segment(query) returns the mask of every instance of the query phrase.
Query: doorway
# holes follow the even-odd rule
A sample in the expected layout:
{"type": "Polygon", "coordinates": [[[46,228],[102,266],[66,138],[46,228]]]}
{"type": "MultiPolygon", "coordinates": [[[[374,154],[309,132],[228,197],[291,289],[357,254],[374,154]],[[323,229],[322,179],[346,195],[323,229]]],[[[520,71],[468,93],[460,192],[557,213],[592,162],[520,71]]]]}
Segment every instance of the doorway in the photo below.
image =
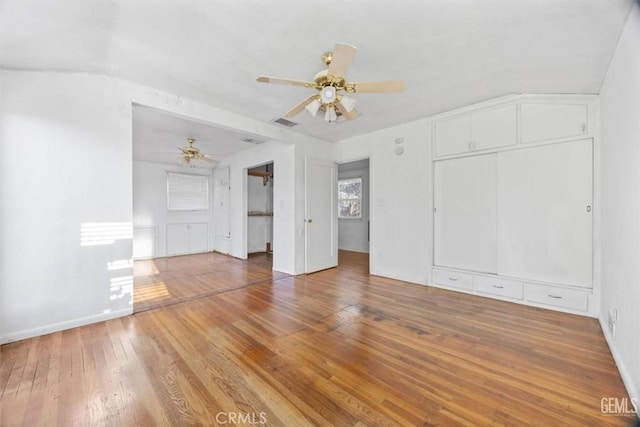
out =
{"type": "Polygon", "coordinates": [[[369,254],[370,250],[370,238],[371,234],[370,221],[370,173],[369,158],[338,165],[338,250],[369,254]]]}
{"type": "Polygon", "coordinates": [[[273,253],[273,223],[274,167],[273,162],[263,165],[251,168],[247,170],[247,255],[265,254],[270,255],[273,253]]]}

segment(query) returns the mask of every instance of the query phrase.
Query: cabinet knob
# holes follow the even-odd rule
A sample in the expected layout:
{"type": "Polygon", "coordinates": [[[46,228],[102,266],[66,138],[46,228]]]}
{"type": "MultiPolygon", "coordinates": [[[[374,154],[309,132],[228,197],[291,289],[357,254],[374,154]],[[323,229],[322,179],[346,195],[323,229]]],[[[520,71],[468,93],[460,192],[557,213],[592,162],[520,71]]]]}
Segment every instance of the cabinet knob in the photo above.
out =
{"type": "Polygon", "coordinates": [[[586,212],[591,212],[592,209],[590,205],[587,205],[586,208],[586,212]]]}

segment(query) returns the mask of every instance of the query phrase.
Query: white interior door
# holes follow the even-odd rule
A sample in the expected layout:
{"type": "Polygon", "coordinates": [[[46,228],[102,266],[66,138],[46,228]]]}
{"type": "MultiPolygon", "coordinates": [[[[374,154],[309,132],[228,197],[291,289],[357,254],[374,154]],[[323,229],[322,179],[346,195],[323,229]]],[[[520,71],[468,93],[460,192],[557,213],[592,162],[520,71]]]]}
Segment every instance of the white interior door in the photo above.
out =
{"type": "Polygon", "coordinates": [[[229,253],[230,247],[230,229],[229,225],[230,215],[230,171],[227,166],[226,168],[216,168],[213,173],[214,185],[213,219],[214,227],[214,249],[219,252],[224,253],[229,253]]]}
{"type": "Polygon", "coordinates": [[[592,287],[592,194],[593,190],[592,175],[592,140],[588,139],[498,153],[498,274],[507,276],[587,287],[592,287]]]}
{"type": "Polygon", "coordinates": [[[337,266],[337,166],[335,162],[306,158],[305,165],[305,272],[309,273],[337,266]]]}

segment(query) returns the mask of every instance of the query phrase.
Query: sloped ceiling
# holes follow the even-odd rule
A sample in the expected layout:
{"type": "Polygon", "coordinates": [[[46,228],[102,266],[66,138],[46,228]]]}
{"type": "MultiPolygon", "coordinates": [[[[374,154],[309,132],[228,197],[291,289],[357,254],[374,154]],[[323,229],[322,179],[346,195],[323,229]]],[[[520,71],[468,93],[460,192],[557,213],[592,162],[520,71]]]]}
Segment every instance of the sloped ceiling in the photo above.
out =
{"type": "Polygon", "coordinates": [[[7,69],[76,71],[108,74],[204,102],[266,122],[278,117],[311,93],[311,89],[256,83],[257,75],[266,75],[308,80],[324,67],[319,57],[338,41],[355,45],[359,50],[347,76],[350,81],[396,79],[405,80],[407,89],[403,94],[356,94],[360,119],[329,124],[304,112],[296,117],[296,131],[333,142],[498,96],[514,93],[598,93],[633,0],[364,0],[311,2],[299,0],[153,0],[78,0],[36,1],[4,0],[0,2],[0,67],[7,69]]]}

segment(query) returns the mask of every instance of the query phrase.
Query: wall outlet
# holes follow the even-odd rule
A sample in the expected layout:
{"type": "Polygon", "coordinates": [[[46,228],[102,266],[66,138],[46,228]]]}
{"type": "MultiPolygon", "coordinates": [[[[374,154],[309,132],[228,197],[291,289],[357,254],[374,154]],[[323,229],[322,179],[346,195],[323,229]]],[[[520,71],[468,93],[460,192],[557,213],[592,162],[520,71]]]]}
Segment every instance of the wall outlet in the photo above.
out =
{"type": "Polygon", "coordinates": [[[617,308],[613,308],[609,310],[608,315],[608,326],[612,337],[615,337],[615,333],[617,320],[617,308]]]}

